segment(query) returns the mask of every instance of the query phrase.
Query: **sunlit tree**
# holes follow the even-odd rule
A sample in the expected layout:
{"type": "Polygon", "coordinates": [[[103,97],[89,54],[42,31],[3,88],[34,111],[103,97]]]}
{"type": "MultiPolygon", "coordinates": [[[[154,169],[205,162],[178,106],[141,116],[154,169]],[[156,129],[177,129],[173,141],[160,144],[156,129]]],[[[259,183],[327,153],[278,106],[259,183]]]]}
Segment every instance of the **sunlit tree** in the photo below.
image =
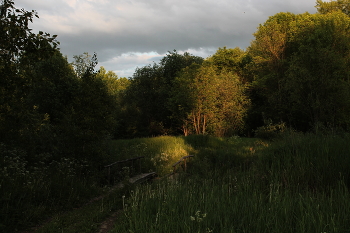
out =
{"type": "Polygon", "coordinates": [[[316,3],[316,8],[319,13],[324,14],[330,13],[335,11],[339,11],[344,13],[349,16],[350,16],[350,0],[335,0],[327,1],[317,0],[316,3]]]}
{"type": "Polygon", "coordinates": [[[264,24],[260,26],[255,34],[256,39],[252,43],[248,51],[253,61],[253,71],[255,76],[252,85],[253,89],[258,97],[253,100],[253,106],[259,106],[261,116],[276,122],[283,121],[296,128],[306,130],[319,122],[326,125],[348,127],[347,115],[349,115],[348,90],[349,64],[349,17],[338,10],[327,14],[304,14],[296,15],[289,13],[279,13],[269,18],[264,24]]]}

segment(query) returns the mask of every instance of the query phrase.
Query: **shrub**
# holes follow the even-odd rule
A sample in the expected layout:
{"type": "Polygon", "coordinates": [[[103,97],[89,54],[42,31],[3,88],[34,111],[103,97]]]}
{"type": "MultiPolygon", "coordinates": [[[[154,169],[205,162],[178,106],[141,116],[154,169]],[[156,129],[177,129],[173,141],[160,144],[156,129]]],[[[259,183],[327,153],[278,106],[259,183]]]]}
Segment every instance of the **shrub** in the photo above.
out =
{"type": "Polygon", "coordinates": [[[255,130],[255,136],[262,139],[267,139],[272,140],[270,139],[280,138],[283,133],[287,131],[287,128],[284,122],[281,122],[277,124],[273,124],[272,121],[269,121],[268,123],[263,126],[259,127],[255,130]]]}

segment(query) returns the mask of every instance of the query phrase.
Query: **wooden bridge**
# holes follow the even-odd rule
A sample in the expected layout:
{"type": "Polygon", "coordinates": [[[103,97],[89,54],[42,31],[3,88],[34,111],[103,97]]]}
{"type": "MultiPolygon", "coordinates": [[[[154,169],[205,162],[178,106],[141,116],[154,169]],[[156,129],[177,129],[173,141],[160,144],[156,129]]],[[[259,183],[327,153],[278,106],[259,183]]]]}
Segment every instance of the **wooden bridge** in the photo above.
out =
{"type": "MultiPolygon", "coordinates": [[[[132,184],[145,182],[146,181],[154,178],[158,175],[154,172],[142,173],[141,168],[141,159],[145,158],[143,157],[145,156],[138,156],[140,157],[136,157],[124,160],[118,161],[108,165],[104,166],[104,168],[108,169],[108,175],[107,173],[109,185],[110,183],[111,185],[112,177],[112,173],[118,172],[117,173],[117,174],[122,172],[123,168],[127,167],[129,170],[125,172],[130,173],[128,174],[122,174],[125,176],[129,176],[128,181],[132,184]],[[112,167],[114,167],[113,171],[112,167]]],[[[185,173],[187,170],[187,166],[188,160],[192,157],[194,157],[194,155],[189,155],[181,158],[175,163],[172,165],[173,169],[173,172],[168,175],[169,176],[173,175],[177,173],[179,167],[182,167],[182,169],[185,173]]],[[[121,177],[119,178],[123,178],[125,177],[121,177]]]]}
{"type": "Polygon", "coordinates": [[[156,172],[142,173],[141,170],[141,159],[145,157],[143,156],[138,156],[140,157],[136,157],[124,160],[118,161],[108,165],[107,165],[103,167],[108,169],[108,180],[111,185],[112,177],[112,167],[115,167],[114,171],[121,172],[122,172],[123,168],[126,167],[130,170],[126,171],[126,172],[130,174],[122,174],[129,177],[128,181],[133,184],[134,183],[140,183],[148,180],[153,178],[157,176],[156,172]]]}
{"type": "Polygon", "coordinates": [[[173,169],[173,172],[169,175],[171,175],[175,174],[177,170],[179,165],[184,169],[182,170],[186,172],[187,170],[187,160],[188,160],[192,157],[194,157],[194,155],[187,155],[189,156],[185,156],[181,158],[179,158],[181,159],[172,165],[173,169]]]}

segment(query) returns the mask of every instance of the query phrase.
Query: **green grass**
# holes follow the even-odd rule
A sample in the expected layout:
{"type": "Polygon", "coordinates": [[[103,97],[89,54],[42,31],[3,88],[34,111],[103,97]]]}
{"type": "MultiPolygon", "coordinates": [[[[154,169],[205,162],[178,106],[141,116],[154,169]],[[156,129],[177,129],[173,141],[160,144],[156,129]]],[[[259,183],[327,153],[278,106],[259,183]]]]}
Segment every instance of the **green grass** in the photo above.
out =
{"type": "Polygon", "coordinates": [[[208,165],[201,161],[200,166],[208,166],[205,168],[194,169],[198,172],[206,172],[207,169],[212,169],[212,165],[221,167],[223,165],[230,166],[234,163],[241,165],[242,159],[243,158],[251,157],[256,149],[263,147],[257,139],[235,137],[229,138],[218,138],[209,136],[195,135],[185,137],[178,137],[164,136],[152,138],[145,138],[126,140],[118,140],[111,142],[109,153],[111,155],[110,160],[121,160],[134,157],[145,156],[145,158],[142,162],[142,167],[144,172],[151,171],[156,171],[160,177],[172,172],[172,165],[180,159],[181,157],[189,155],[196,155],[193,161],[202,160],[208,161],[208,165]]]}
{"type": "Polygon", "coordinates": [[[349,185],[350,151],[349,137],[332,136],[292,133],[277,141],[267,142],[251,139],[236,138],[224,139],[207,137],[189,138],[185,139],[192,147],[196,153],[196,159],[192,161],[192,171],[190,176],[185,174],[174,180],[164,180],[157,183],[137,187],[130,195],[124,207],[124,217],[120,219],[115,228],[112,232],[289,232],[350,232],[350,201],[348,189],[349,185]]]}
{"type": "Polygon", "coordinates": [[[349,218],[350,198],[347,190],[341,182],[338,187],[328,192],[313,193],[307,192],[297,194],[281,188],[279,184],[271,183],[268,187],[264,187],[248,177],[235,177],[230,172],[222,179],[191,179],[169,182],[165,181],[158,184],[137,187],[131,195],[124,207],[124,217],[117,224],[113,232],[219,232],[319,232],[347,232],[350,228],[349,218]]]}
{"type": "Polygon", "coordinates": [[[192,147],[186,143],[184,137],[179,137],[161,136],[163,137],[148,138],[144,138],[128,140],[119,140],[111,142],[109,154],[111,155],[111,160],[121,160],[141,156],[145,156],[145,159],[142,160],[142,172],[156,171],[159,176],[163,176],[172,172],[172,164],[179,160],[182,157],[195,152],[192,147]]]}
{"type": "MultiPolygon", "coordinates": [[[[23,207],[18,211],[24,211],[26,218],[21,220],[24,226],[43,218],[43,214],[50,213],[49,203],[56,201],[65,206],[67,211],[54,215],[36,232],[98,232],[99,224],[115,211],[122,209],[112,232],[255,232],[342,232],[350,232],[350,198],[349,194],[350,180],[350,136],[286,133],[283,137],[273,141],[239,137],[223,138],[196,135],[185,137],[162,137],[112,141],[109,147],[109,162],[145,155],[141,165],[142,172],[155,171],[162,177],[151,183],[133,186],[114,191],[101,200],[82,206],[90,197],[99,195],[103,189],[91,186],[83,179],[78,179],[79,169],[72,169],[71,163],[61,161],[59,168],[63,171],[53,173],[51,183],[42,183],[37,176],[32,175],[31,181],[38,181],[31,184],[31,193],[23,193],[23,189],[15,191],[21,185],[15,185],[2,198],[2,202],[23,207]],[[186,173],[180,169],[177,178],[163,178],[172,171],[172,164],[185,155],[195,155],[190,160],[186,173]],[[11,193],[18,193],[18,203],[12,203],[11,193]],[[77,200],[81,200],[75,209],[66,208],[77,200]],[[61,176],[74,173],[76,176],[61,176]]],[[[14,223],[18,220],[13,213],[6,221],[14,223]]],[[[104,174],[95,174],[100,179],[104,174]]],[[[5,214],[6,204],[1,213],[5,214]]]]}

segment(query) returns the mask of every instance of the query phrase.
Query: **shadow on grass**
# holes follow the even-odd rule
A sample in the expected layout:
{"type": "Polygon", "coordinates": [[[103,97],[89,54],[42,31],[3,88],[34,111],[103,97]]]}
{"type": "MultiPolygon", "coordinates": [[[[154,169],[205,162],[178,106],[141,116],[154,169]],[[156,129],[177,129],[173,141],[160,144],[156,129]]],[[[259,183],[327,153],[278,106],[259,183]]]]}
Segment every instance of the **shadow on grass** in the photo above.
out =
{"type": "Polygon", "coordinates": [[[193,147],[196,152],[196,155],[192,163],[193,169],[193,173],[199,174],[203,176],[211,171],[216,170],[218,174],[223,173],[228,170],[237,170],[241,171],[250,169],[253,162],[256,158],[268,145],[267,143],[255,138],[243,138],[239,137],[221,138],[204,135],[195,135],[191,136],[183,137],[186,143],[193,147]]]}

